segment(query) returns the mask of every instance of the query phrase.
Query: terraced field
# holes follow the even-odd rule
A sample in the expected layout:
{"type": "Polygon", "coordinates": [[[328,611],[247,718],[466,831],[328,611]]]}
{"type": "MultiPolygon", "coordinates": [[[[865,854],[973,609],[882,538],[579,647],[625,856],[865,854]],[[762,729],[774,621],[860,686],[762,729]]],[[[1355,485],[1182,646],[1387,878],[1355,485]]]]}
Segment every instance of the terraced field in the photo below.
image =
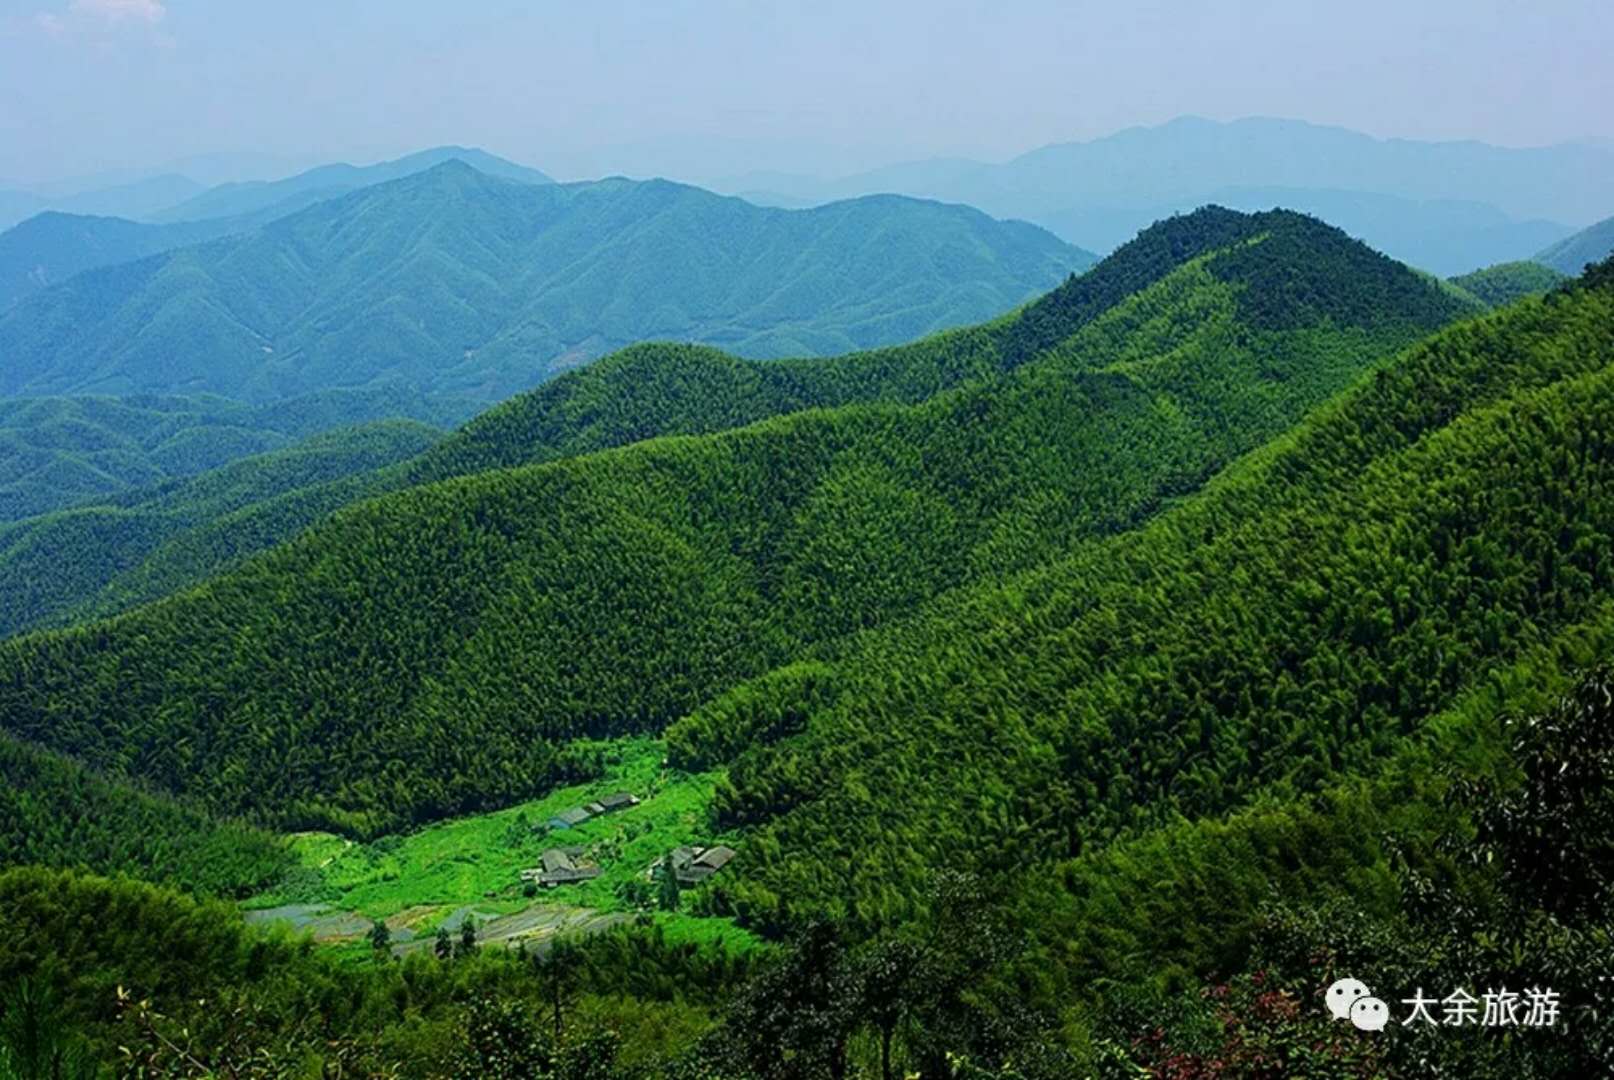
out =
{"type": "Polygon", "coordinates": [[[664,748],[659,740],[636,738],[603,744],[604,774],[596,781],[557,789],[546,798],[498,812],[461,818],[363,845],[328,833],[301,833],[290,838],[300,864],[279,886],[244,903],[248,923],[282,926],[327,945],[363,944],[377,918],[388,925],[395,954],[430,948],[440,927],[456,935],[467,916],[476,919],[478,942],[535,945],[560,934],[595,932],[639,917],[654,919],[674,938],[753,940],[728,919],[683,913],[700,907],[703,892],[722,886],[722,877],[685,893],[681,912],[656,910],[656,894],[647,872],[675,847],[726,839],[710,833],[708,808],[719,772],[690,774],[664,767],[664,748]],[[592,880],[542,889],[522,883],[520,871],[539,865],[546,848],[582,847],[603,872],[592,880]],[[640,803],[559,831],[545,825],[552,816],[620,790],[638,795],[640,803]]]}

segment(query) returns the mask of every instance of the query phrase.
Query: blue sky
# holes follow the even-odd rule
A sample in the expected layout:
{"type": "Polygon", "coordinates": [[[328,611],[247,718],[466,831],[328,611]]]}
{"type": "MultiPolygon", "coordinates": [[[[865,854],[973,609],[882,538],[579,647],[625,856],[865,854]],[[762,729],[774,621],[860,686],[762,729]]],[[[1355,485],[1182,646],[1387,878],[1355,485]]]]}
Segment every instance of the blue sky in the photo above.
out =
{"type": "Polygon", "coordinates": [[[1510,145],[1536,145],[1587,136],[1614,138],[1614,23],[1607,0],[1409,0],[1198,2],[1006,0],[823,0],[791,4],[733,0],[526,0],[0,0],[0,178],[28,182],[160,164],[198,154],[251,151],[291,160],[372,160],[439,143],[476,144],[566,177],[655,170],[699,180],[757,168],[836,174],[903,159],[954,154],[996,160],[1039,146],[1191,114],[1221,119],[1269,114],[1342,125],[1382,136],[1478,139],[1510,145]]]}

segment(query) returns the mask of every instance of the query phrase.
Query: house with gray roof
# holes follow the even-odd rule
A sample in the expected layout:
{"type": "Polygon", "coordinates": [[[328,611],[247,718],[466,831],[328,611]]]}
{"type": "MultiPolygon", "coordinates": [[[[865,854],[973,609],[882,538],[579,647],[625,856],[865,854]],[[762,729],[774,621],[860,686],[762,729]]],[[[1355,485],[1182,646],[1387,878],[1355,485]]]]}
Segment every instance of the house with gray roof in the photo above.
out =
{"type": "Polygon", "coordinates": [[[586,849],[578,846],[563,848],[553,848],[545,851],[542,856],[542,866],[520,871],[520,877],[523,882],[534,882],[540,886],[547,887],[590,880],[602,874],[601,868],[586,857],[586,849]]]}
{"type": "Polygon", "coordinates": [[[552,829],[566,829],[574,827],[590,819],[594,814],[584,807],[575,807],[559,813],[551,817],[546,824],[552,829]]]}
{"type": "Polygon", "coordinates": [[[641,799],[629,792],[618,792],[556,814],[545,823],[549,830],[558,830],[572,828],[593,818],[638,805],[641,799]]]}
{"type": "MultiPolygon", "coordinates": [[[[674,849],[670,854],[673,870],[680,886],[691,886],[701,883],[723,869],[736,855],[735,850],[724,845],[716,845],[711,847],[683,846],[674,849]]],[[[659,864],[652,868],[652,876],[659,871],[659,864]]]]}

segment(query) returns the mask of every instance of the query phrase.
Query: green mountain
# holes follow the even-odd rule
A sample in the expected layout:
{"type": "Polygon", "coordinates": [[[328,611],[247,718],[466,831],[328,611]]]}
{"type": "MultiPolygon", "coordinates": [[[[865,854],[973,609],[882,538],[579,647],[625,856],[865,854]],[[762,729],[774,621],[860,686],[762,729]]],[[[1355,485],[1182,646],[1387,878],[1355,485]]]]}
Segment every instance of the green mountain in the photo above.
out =
{"type": "Polygon", "coordinates": [[[749,828],[745,880],[729,886],[729,902],[758,918],[779,918],[786,905],[830,905],[872,925],[901,915],[910,899],[890,883],[915,880],[924,866],[987,864],[1000,853],[1077,852],[1147,826],[1223,815],[1265,791],[1310,791],[1391,753],[1438,713],[1502,687],[1501,673],[1543,651],[1537,665],[1613,628],[1614,590],[1600,556],[1610,539],[1608,421],[1614,409],[1614,290],[1607,281],[1462,324],[1413,349],[1138,532],[1088,543],[1024,576],[948,595],[911,624],[852,643],[811,666],[777,671],[686,718],[669,735],[675,760],[730,762],[716,805],[720,822],[749,828]]]}
{"type": "Polygon", "coordinates": [[[230,183],[197,194],[152,221],[94,215],[95,211],[67,212],[51,208],[0,233],[0,311],[34,293],[87,270],[123,263],[224,237],[244,233],[322,201],[377,184],[413,175],[450,161],[463,162],[488,175],[523,183],[550,183],[545,175],[477,150],[451,147],[424,152],[373,166],[327,165],[281,181],[230,183]]]}
{"type": "Polygon", "coordinates": [[[1535,260],[1561,273],[1572,276],[1581,274],[1588,265],[1606,260],[1614,251],[1614,216],[1595,224],[1547,248],[1536,255],[1535,260]]]}
{"type": "MultiPolygon", "coordinates": [[[[650,345],[631,348],[486,411],[421,460],[413,475],[417,482],[544,461],[670,434],[699,434],[723,430],[787,412],[860,403],[915,404],[948,389],[998,376],[1026,364],[1132,295],[1158,283],[1188,261],[1260,235],[1271,257],[1260,279],[1243,267],[1243,312],[1265,302],[1305,310],[1304,318],[1322,318],[1321,299],[1295,296],[1301,280],[1320,292],[1329,274],[1358,275],[1386,292],[1405,285],[1405,278],[1385,261],[1333,231],[1288,213],[1244,215],[1213,207],[1156,224],[1092,269],[1017,312],[992,322],[944,333],[912,344],[825,359],[748,363],[710,349],[650,345]],[[1294,282],[1274,279],[1269,268],[1281,257],[1303,262],[1317,248],[1318,264],[1297,270],[1294,282]]],[[[1358,296],[1343,321],[1372,319],[1358,296]]],[[[1446,296],[1436,306],[1444,313],[1460,309],[1462,301],[1446,296]]]]}
{"type": "Polygon", "coordinates": [[[339,164],[321,166],[277,181],[248,181],[223,184],[200,193],[150,217],[156,223],[186,222],[268,213],[277,217],[320,201],[372,186],[402,179],[451,162],[462,163],[490,176],[526,184],[548,184],[554,181],[537,170],[522,166],[475,148],[439,147],[370,166],[339,164]]]}
{"type": "Polygon", "coordinates": [[[245,826],[220,823],[173,799],[98,775],[78,763],[0,733],[0,869],[25,865],[65,867],[93,866],[105,874],[126,873],[208,894],[234,895],[272,881],[288,869],[289,858],[283,846],[271,835],[245,826]]]}
{"type": "Polygon", "coordinates": [[[238,460],[196,476],[118,495],[109,500],[0,525],[0,637],[36,626],[130,606],[154,588],[170,593],[224,567],[258,548],[240,539],[269,529],[276,540],[327,512],[370,493],[372,473],[421,453],[439,438],[440,430],[415,421],[395,420],[324,432],[286,447],[238,460]]]}
{"type": "MultiPolygon", "coordinates": [[[[322,825],[362,833],[513,801],[588,767],[576,739],[659,730],[743,680],[804,658],[831,642],[902,618],[938,594],[1041,564],[1088,538],[1132,530],[1239,456],[1275,436],[1398,348],[1468,310],[1438,286],[1309,218],[1209,210],[1152,229],[1098,270],[974,336],[987,347],[971,353],[967,333],[825,367],[821,389],[859,403],[798,411],[714,436],[656,438],[606,452],[473,473],[354,505],[229,575],[113,621],[0,646],[0,718],[16,733],[195,798],[219,811],[295,826],[322,825]]],[[[549,388],[503,412],[515,454],[552,455],[519,432],[556,401],[549,388]]],[[[586,439],[632,438],[632,428],[593,428],[576,412],[586,439]]],[[[723,424],[722,405],[667,424],[723,424]]],[[[695,369],[737,371],[742,365],[695,355],[695,369]]],[[[643,435],[659,428],[653,407],[640,423],[643,435]]]]}
{"type": "Polygon", "coordinates": [[[86,274],[31,298],[0,317],[0,390],[7,393],[210,392],[257,401],[393,378],[430,392],[503,397],[621,344],[663,335],[729,346],[760,357],[874,346],[999,313],[1088,264],[1088,257],[1028,225],[994,221],[967,209],[882,196],[800,212],[768,210],[664,182],[532,186],[498,180],[453,161],[421,174],[322,203],[250,234],[86,274]]]}
{"type": "Polygon", "coordinates": [[[467,405],[453,399],[428,400],[418,393],[390,386],[359,391],[330,391],[256,407],[212,396],[174,397],[143,395],[125,398],[96,397],[0,399],[0,525],[89,502],[106,500],[168,480],[196,475],[238,459],[287,446],[314,433],[385,417],[411,418],[444,427],[463,419],[467,405]]]}
{"type": "Polygon", "coordinates": [[[214,231],[212,225],[167,227],[149,226],[117,218],[77,217],[53,212],[40,214],[0,234],[0,311],[52,284],[56,284],[86,269],[133,260],[226,234],[214,231]]]}
{"type": "Polygon", "coordinates": [[[252,230],[279,215],[270,212],[163,225],[142,223],[114,217],[93,217],[50,212],[37,215],[0,234],[0,312],[52,285],[59,284],[80,273],[101,267],[130,262],[184,247],[252,230]]]}
{"type": "Polygon", "coordinates": [[[1465,290],[1491,307],[1503,307],[1528,296],[1542,295],[1566,279],[1564,275],[1538,262],[1523,261],[1500,264],[1449,279],[1450,283],[1465,290]]]}
{"type": "MultiPolygon", "coordinates": [[[[1037,1080],[1082,1076],[1587,1076],[1609,1060],[1607,972],[1614,776],[1609,675],[1591,669],[1614,651],[1614,584],[1606,566],[1614,508],[1614,264],[1493,313],[1303,217],[1208,211],[1162,223],[1094,271],[1003,320],[773,384],[773,369],[701,350],[638,350],[494,410],[410,466],[425,483],[353,506],[226,576],[111,621],[0,643],[0,723],[30,739],[12,770],[33,862],[163,864],[155,853],[54,827],[49,815],[87,762],[121,808],[132,776],[195,801],[150,824],[213,843],[195,805],[289,825],[324,823],[365,834],[593,775],[604,753],[589,735],[660,729],[670,761],[650,786],[705,776],[717,786],[705,826],[740,850],[719,876],[633,926],[528,952],[476,944],[477,927],[398,960],[363,941],[322,950],[245,930],[231,909],[137,882],[26,867],[0,873],[0,981],[8,984],[0,1053],[25,1042],[139,1061],[153,1074],[280,1060],[370,1074],[784,1078],[897,1075],[1037,1080]],[[1504,1038],[1403,1024],[1375,1039],[1329,1017],[1321,994],[1346,975],[1397,1001],[1430,988],[1552,987],[1563,1005],[1551,1028],[1521,1021],[1504,1038]],[[745,959],[729,951],[730,914],[782,941],[745,959]]],[[[403,844],[435,845],[457,822],[365,844],[303,836],[320,868],[336,860],[391,888],[403,844]]],[[[247,834],[242,857],[167,877],[249,885],[274,864],[247,834]]],[[[263,903],[329,897],[312,860],[263,903]]],[[[477,843],[524,843],[530,824],[510,810],[477,843]]],[[[474,862],[450,848],[435,853],[446,876],[474,862]]]]}

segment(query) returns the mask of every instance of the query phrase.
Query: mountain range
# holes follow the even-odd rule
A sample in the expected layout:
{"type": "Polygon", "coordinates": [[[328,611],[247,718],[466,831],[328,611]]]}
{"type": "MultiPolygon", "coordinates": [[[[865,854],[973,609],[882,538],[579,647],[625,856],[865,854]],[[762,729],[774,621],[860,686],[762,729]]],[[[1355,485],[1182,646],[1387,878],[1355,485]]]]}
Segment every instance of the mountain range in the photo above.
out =
{"type": "Polygon", "coordinates": [[[896,197],[873,197],[802,211],[771,210],[668,182],[607,181],[563,185],[502,181],[456,160],[321,202],[248,233],[79,274],[0,313],[0,394],[23,395],[209,392],[259,403],[335,387],[360,387],[395,380],[420,390],[498,399],[629,342],[666,336],[706,342],[760,357],[825,353],[880,345],[1000,313],[1091,263],[1092,257],[1027,224],[995,221],[972,209],[896,197]]]}
{"type": "Polygon", "coordinates": [[[1594,142],[1518,150],[1477,143],[1382,140],[1351,131],[1290,120],[1251,118],[1222,123],[1187,116],[1157,127],[1133,128],[1098,140],[1049,145],[1000,164],[953,159],[907,163],[831,181],[775,174],[733,178],[717,186],[760,200],[797,205],[876,192],[893,192],[972,204],[993,215],[1030,220],[1091,251],[1108,251],[1158,217],[1214,202],[1248,210],[1281,206],[1324,217],[1395,257],[1444,276],[1523,258],[1610,212],[1607,177],[1614,174],[1614,149],[1594,142]]]}
{"type": "Polygon", "coordinates": [[[145,210],[117,197],[125,188],[98,189],[63,202],[37,204],[49,208],[0,233],[0,312],[31,294],[89,269],[121,263],[230,235],[244,233],[322,201],[366,187],[410,176],[450,161],[464,162],[488,175],[525,183],[549,183],[546,175],[476,149],[440,147],[369,166],[334,164],[314,168],[281,180],[232,182],[205,189],[187,184],[184,197],[145,210]]]}
{"type": "MultiPolygon", "coordinates": [[[[1455,286],[1414,271],[1312,217],[1208,208],[1157,222],[1091,269],[1002,316],[903,345],[821,359],[750,360],[701,345],[638,344],[500,403],[450,435],[370,428],[125,497],[130,517],[229,539],[189,543],[193,576],[125,603],[104,590],[155,548],[76,581],[27,569],[58,626],[0,641],[0,758],[10,847],[36,866],[0,872],[0,970],[41,971],[86,1039],[111,1055],[132,1036],[103,1006],[107,986],[127,986],[185,1046],[426,1076],[444,1061],[473,1076],[562,1047],[594,1075],[830,1076],[863,1073],[1007,1076],[1297,1074],[1590,1075],[1604,1055],[1605,1014],[1510,1039],[1361,1038],[1317,1003],[1344,970],[1388,988],[1478,978],[1600,1002],[1607,936],[1608,693],[1589,669],[1614,648],[1614,585],[1604,564],[1614,512],[1614,266],[1559,282],[1515,266],[1455,286]],[[477,946],[472,910],[519,918],[553,906],[477,876],[491,853],[538,857],[530,809],[584,803],[642,757],[641,807],[568,834],[605,868],[665,815],[734,852],[720,874],[647,903],[637,857],[619,893],[590,894],[633,924],[536,953],[477,946]],[[371,937],[321,949],[255,933],[201,893],[304,909],[349,895],[371,937]],[[255,548],[229,519],[305,496],[319,510],[255,548]],[[389,944],[388,933],[441,930],[437,956],[389,944]],[[412,887],[399,852],[418,842],[434,860],[412,887]]],[[[95,568],[122,558],[81,509],[15,526],[39,539],[4,554],[95,568]]],[[[476,179],[514,201],[566,192],[476,179]]]]}
{"type": "Polygon", "coordinates": [[[123,171],[30,188],[0,186],[0,231],[43,212],[88,217],[111,217],[143,222],[168,223],[250,215],[280,216],[325,198],[415,173],[450,160],[464,161],[489,174],[523,182],[550,183],[547,175],[474,148],[443,146],[363,167],[344,163],[317,166],[275,180],[235,179],[207,183],[196,179],[277,170],[284,162],[265,155],[210,155],[178,161],[168,171],[149,173],[123,171]]]}
{"type": "Polygon", "coordinates": [[[478,149],[452,146],[435,148],[369,166],[355,166],[343,163],[317,167],[280,180],[235,182],[216,186],[150,216],[152,221],[160,224],[268,213],[279,216],[340,194],[411,176],[449,162],[460,162],[487,175],[520,183],[547,184],[553,181],[540,171],[511,162],[478,149]]]}
{"type": "Polygon", "coordinates": [[[427,454],[415,485],[340,513],[235,571],[89,632],[18,640],[0,658],[0,713],[14,732],[101,765],[147,759],[160,742],[212,748],[189,766],[156,765],[144,779],[224,811],[295,827],[333,826],[366,833],[503,803],[554,781],[576,739],[658,731],[739,681],[900,617],[960,584],[1030,569],[1080,541],[1135,528],[1415,338],[1476,308],[1311,218],[1209,210],[1160,224],[1087,273],[1005,320],[883,353],[785,365],[747,363],[712,352],[643,350],[510,402],[427,454]],[[132,723],[164,689],[125,676],[113,701],[87,689],[111,668],[207,682],[209,707],[165,732],[132,723]],[[442,760],[448,724],[480,749],[473,763],[442,760]],[[283,754],[272,782],[254,755],[274,744],[283,754]],[[160,666],[132,662],[126,646],[164,656],[160,666]],[[8,662],[33,672],[23,684],[6,678],[8,662]],[[226,741],[209,732],[216,721],[238,730],[226,741]],[[649,438],[680,431],[714,431],[696,438],[649,438]]]}
{"type": "Polygon", "coordinates": [[[58,195],[13,189],[0,190],[0,229],[5,229],[36,214],[48,211],[95,216],[117,216],[139,218],[154,214],[201,194],[206,188],[188,177],[172,174],[164,174],[131,180],[89,190],[58,195]]]}

